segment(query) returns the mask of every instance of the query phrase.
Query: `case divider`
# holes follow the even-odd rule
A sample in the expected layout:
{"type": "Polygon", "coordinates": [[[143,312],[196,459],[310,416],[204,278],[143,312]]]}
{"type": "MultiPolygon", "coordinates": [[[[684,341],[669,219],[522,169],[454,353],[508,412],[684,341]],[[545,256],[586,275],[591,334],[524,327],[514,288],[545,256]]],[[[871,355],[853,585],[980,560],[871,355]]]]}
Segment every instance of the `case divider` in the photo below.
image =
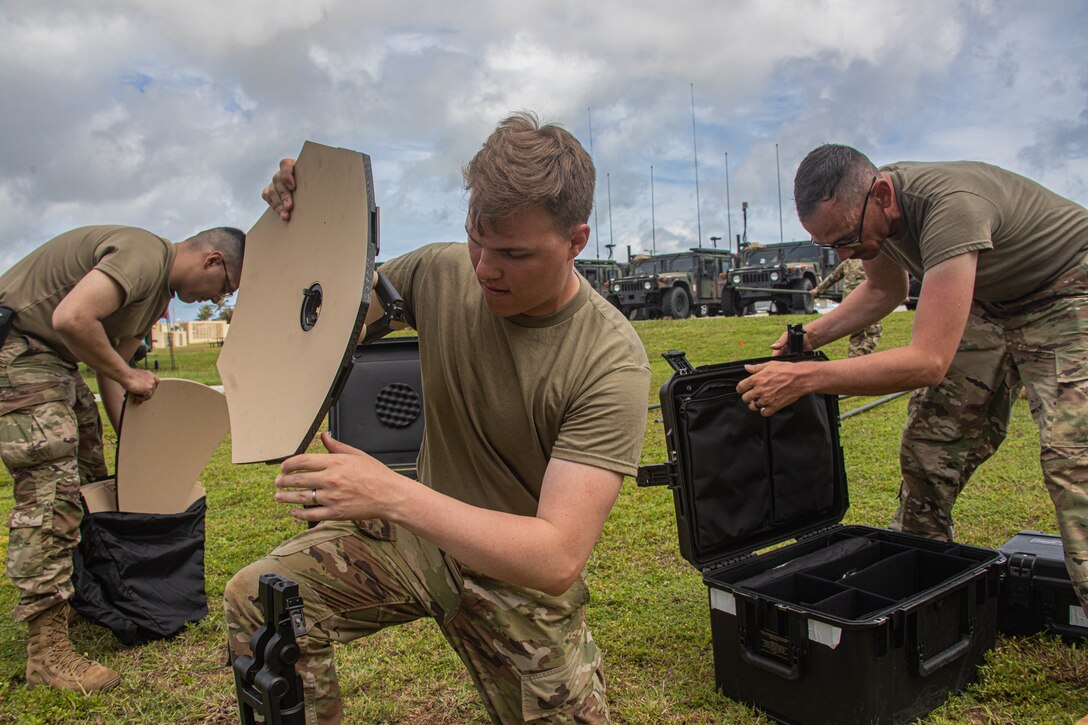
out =
{"type": "Polygon", "coordinates": [[[811,605],[814,611],[849,620],[859,619],[869,613],[886,609],[894,605],[896,601],[855,589],[843,589],[845,590],[811,605]]]}
{"type": "Polygon", "coordinates": [[[893,556],[911,551],[905,547],[869,539],[867,546],[833,561],[812,568],[808,573],[813,576],[823,577],[830,581],[843,582],[846,578],[859,573],[893,556]]]}

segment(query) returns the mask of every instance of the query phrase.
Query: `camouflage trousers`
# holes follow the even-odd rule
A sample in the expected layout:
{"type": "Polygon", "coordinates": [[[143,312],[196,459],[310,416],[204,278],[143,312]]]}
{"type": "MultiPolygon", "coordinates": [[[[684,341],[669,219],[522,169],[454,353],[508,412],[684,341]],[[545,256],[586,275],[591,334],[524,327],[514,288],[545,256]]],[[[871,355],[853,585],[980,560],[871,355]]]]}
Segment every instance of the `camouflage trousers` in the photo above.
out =
{"type": "Polygon", "coordinates": [[[296,668],[303,680],[308,723],[339,723],[342,718],[342,699],[335,671],[333,643],[346,643],[390,626],[428,617],[434,619],[467,668],[493,722],[604,723],[609,721],[600,653],[583,619],[588,592],[581,579],[559,598],[487,578],[455,562],[431,544],[390,523],[374,522],[325,522],[284,543],[267,556],[237,573],[224,591],[231,657],[250,653],[250,636],[264,622],[257,600],[259,575],[273,572],[297,582],[305,604],[306,634],[299,643],[302,653],[296,668]]]}
{"type": "Polygon", "coordinates": [[[107,476],[102,447],[102,425],[94,398],[76,369],[39,341],[12,333],[0,351],[0,456],[14,479],[14,506],[9,519],[9,535],[6,572],[19,591],[19,600],[13,612],[15,621],[28,619],[72,597],[72,555],[79,541],[82,513],[79,486],[107,476]]]}
{"type": "Polygon", "coordinates": [[[1005,437],[1012,406],[1022,387],[1026,389],[1032,416],[1040,432],[1042,474],[1056,512],[1064,547],[1067,567],[1082,605],[1088,610],[1088,258],[1046,289],[1010,304],[974,304],[959,348],[946,378],[936,387],[917,390],[912,396],[900,450],[902,476],[901,501],[891,527],[934,538],[952,540],[954,533],[951,508],[973,471],[995,451],[1005,437]]]}
{"type": "Polygon", "coordinates": [[[883,332],[882,321],[877,322],[858,332],[853,333],[849,339],[849,344],[848,357],[853,358],[869,354],[875,351],[883,332]]]}

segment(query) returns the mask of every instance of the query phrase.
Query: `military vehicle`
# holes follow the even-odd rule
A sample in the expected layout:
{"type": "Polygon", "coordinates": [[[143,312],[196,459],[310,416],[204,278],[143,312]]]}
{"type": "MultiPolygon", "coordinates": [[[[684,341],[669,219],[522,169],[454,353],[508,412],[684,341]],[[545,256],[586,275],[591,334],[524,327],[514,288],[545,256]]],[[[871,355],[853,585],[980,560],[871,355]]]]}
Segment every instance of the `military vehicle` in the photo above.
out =
{"type": "Polygon", "coordinates": [[[723,287],[720,305],[724,315],[740,316],[749,313],[757,301],[771,301],[774,312],[782,313],[814,313],[814,299],[809,292],[840,262],[834,250],[813,245],[808,240],[764,245],[752,243],[740,252],[737,266],[728,274],[728,284],[723,287]]]}
{"type": "Polygon", "coordinates": [[[616,305],[615,294],[612,290],[614,280],[623,275],[621,265],[613,260],[583,259],[574,259],[575,268],[590,284],[594,290],[611,302],[616,305]]]}
{"type": "Polygon", "coordinates": [[[734,260],[732,253],[722,250],[696,247],[685,252],[633,257],[628,274],[615,280],[612,287],[614,302],[625,315],[632,319],[667,316],[679,319],[688,317],[692,312],[700,317],[720,312],[721,288],[734,260]]]}

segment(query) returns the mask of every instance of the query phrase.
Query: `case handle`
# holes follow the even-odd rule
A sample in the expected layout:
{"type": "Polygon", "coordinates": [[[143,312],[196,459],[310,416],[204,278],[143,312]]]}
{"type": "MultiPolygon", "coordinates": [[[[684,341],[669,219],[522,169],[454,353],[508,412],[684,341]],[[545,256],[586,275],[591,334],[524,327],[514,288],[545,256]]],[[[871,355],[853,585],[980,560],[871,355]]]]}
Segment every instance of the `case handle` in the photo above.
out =
{"type": "Polygon", "coordinates": [[[742,645],[740,650],[741,658],[748,664],[759,667],[787,680],[797,680],[800,676],[800,663],[795,660],[787,664],[752,651],[742,645]]]}
{"type": "MultiPolygon", "coordinates": [[[[951,645],[929,657],[924,656],[925,610],[918,611],[915,623],[916,661],[918,675],[926,677],[966,654],[972,643],[974,632],[972,611],[969,605],[969,588],[958,589],[960,610],[960,627],[961,635],[960,639],[951,645]]],[[[957,594],[950,593],[949,599],[957,594]]],[[[945,603],[952,604],[946,598],[945,603]]]]}
{"type": "Polygon", "coordinates": [[[1085,628],[1073,625],[1066,625],[1055,621],[1052,615],[1046,617],[1045,626],[1050,632],[1064,637],[1075,638],[1083,638],[1085,635],[1085,628]]]}
{"type": "Polygon", "coordinates": [[[799,650],[807,636],[807,620],[803,617],[793,614],[789,615],[786,635],[787,661],[766,655],[758,651],[759,643],[760,618],[753,604],[738,600],[736,611],[739,640],[739,647],[741,658],[745,663],[768,671],[784,679],[794,681],[801,677],[801,654],[799,650]]]}
{"type": "Polygon", "coordinates": [[[969,632],[962,635],[960,640],[942,651],[928,658],[920,657],[918,661],[918,675],[925,677],[929,675],[965,654],[970,646],[973,635],[969,632]]]}

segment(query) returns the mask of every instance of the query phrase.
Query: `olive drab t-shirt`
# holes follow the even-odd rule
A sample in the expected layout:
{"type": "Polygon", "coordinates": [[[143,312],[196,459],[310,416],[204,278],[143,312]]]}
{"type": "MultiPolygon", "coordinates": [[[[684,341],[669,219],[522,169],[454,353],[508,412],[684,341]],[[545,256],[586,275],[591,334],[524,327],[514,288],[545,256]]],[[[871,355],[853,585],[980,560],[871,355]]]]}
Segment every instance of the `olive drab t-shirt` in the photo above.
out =
{"type": "Polygon", "coordinates": [[[902,216],[901,229],[884,243],[881,251],[921,280],[924,271],[949,258],[971,251],[978,251],[974,298],[983,302],[1009,302],[1046,287],[1088,255],[1088,210],[1018,174],[987,164],[963,161],[936,163],[901,162],[880,169],[891,174],[902,216]]]}
{"type": "Polygon", "coordinates": [[[115,346],[123,340],[143,337],[165,312],[172,295],[169,288],[169,274],[175,255],[175,248],[172,243],[142,229],[119,226],[93,226],[74,229],[53,238],[16,264],[0,277],[0,304],[15,310],[14,329],[42,340],[69,362],[78,362],[52,327],[52,315],[60,301],[92,268],[109,275],[123,291],[124,300],[121,307],[102,321],[109,341],[115,346]]]}
{"type": "Polygon", "coordinates": [[[576,297],[556,313],[542,317],[498,318],[488,311],[465,244],[433,244],[383,264],[382,269],[404,298],[412,325],[419,333],[425,421],[425,432],[418,463],[419,479],[434,489],[475,506],[522,515],[535,515],[545,470],[552,457],[631,475],[636,473],[646,421],[650,372],[644,348],[626,319],[581,279],[576,297]]]}

